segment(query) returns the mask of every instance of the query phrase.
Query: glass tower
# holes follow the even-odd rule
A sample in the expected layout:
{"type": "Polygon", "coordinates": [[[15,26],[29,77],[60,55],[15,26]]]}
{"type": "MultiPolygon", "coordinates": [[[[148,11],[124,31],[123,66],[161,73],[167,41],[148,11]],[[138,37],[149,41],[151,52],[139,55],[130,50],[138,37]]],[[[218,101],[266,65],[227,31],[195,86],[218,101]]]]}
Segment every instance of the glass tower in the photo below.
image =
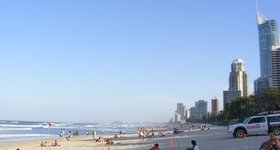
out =
{"type": "Polygon", "coordinates": [[[259,43],[260,59],[260,63],[261,77],[271,77],[272,75],[272,58],[271,54],[272,50],[272,46],[277,46],[279,45],[279,41],[278,24],[276,20],[270,20],[265,17],[257,10],[257,21],[259,37],[259,43]]]}

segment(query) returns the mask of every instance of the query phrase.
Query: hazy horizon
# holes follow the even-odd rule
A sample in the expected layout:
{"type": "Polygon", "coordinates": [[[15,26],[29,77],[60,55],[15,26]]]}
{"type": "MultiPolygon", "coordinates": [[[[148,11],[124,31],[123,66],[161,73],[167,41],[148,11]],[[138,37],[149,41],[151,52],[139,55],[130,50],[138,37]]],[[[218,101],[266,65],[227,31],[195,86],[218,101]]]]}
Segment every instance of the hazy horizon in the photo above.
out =
{"type": "MultiPolygon", "coordinates": [[[[0,99],[1,103],[0,120],[16,120],[74,122],[111,122],[115,121],[132,122],[167,122],[175,112],[177,102],[182,102],[189,108],[193,106],[195,101],[202,99],[208,101],[208,111],[210,111],[210,100],[215,96],[219,98],[221,108],[223,99],[222,94],[223,90],[227,90],[230,66],[234,59],[239,58],[245,61],[245,65],[249,80],[249,94],[253,93],[253,82],[260,74],[259,49],[255,0],[215,1],[205,1],[199,0],[185,1],[181,0],[174,2],[162,0],[150,1],[146,0],[136,1],[121,0],[117,1],[69,1],[64,0],[58,1],[52,0],[48,1],[2,1],[0,7],[1,22],[0,27],[1,36],[0,53],[0,99]]],[[[259,9],[266,17],[280,21],[280,15],[277,11],[280,4],[279,0],[259,0],[259,9]]]]}

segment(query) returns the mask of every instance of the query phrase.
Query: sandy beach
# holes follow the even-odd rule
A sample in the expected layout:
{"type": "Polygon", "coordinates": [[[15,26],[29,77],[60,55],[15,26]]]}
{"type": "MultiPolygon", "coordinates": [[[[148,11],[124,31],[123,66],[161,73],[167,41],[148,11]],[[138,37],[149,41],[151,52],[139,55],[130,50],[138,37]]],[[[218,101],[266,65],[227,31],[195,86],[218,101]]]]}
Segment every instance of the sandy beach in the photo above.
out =
{"type": "MultiPolygon", "coordinates": [[[[251,136],[244,139],[237,139],[233,138],[233,136],[226,133],[226,127],[210,126],[210,130],[201,130],[197,128],[191,131],[185,129],[183,133],[174,134],[170,131],[166,132],[166,137],[160,137],[155,133],[156,136],[152,138],[145,138],[144,141],[141,141],[137,134],[121,134],[118,138],[114,138],[114,144],[109,145],[104,142],[96,142],[92,136],[83,137],[79,137],[71,138],[68,142],[65,138],[61,139],[57,139],[59,145],[61,146],[55,147],[48,146],[46,147],[40,147],[42,140],[28,141],[18,142],[4,143],[0,143],[0,150],[16,150],[18,147],[21,150],[149,150],[155,143],[159,144],[161,150],[185,150],[189,146],[191,140],[196,140],[199,146],[200,150],[210,149],[211,150],[253,150],[258,149],[262,142],[268,139],[268,135],[256,136],[251,136]],[[171,141],[173,142],[174,146],[171,145],[171,141]]],[[[50,140],[46,140],[48,144],[54,143],[54,139],[50,140]]],[[[104,136],[104,138],[113,138],[113,134],[112,136],[104,136]]]]}
{"type": "MultiPolygon", "coordinates": [[[[153,132],[155,133],[155,137],[151,138],[144,138],[142,141],[138,134],[119,134],[117,138],[114,138],[114,135],[101,136],[105,139],[105,142],[96,142],[96,138],[95,140],[92,135],[86,136],[72,137],[68,140],[65,139],[67,138],[59,138],[44,140],[40,140],[24,141],[14,142],[0,143],[0,150],[15,150],[18,148],[21,150],[43,150],[47,149],[70,150],[106,150],[110,149],[111,150],[121,150],[144,149],[148,149],[152,147],[155,143],[165,140],[167,140],[175,138],[187,138],[183,136],[181,137],[177,137],[173,135],[173,131],[169,130],[169,132],[166,128],[162,128],[160,129],[158,128],[155,130],[160,131],[166,131],[166,133],[164,137],[160,137],[158,136],[159,132],[153,132]],[[106,139],[109,139],[107,138],[112,138],[114,142],[114,144],[106,144],[106,139]],[[41,142],[46,142],[48,146],[44,147],[41,147],[41,142]],[[52,146],[51,147],[56,139],[59,146],[52,146]]],[[[188,130],[181,130],[185,133],[181,133],[180,136],[188,132],[191,132],[188,130]]],[[[197,129],[192,130],[196,132],[197,129]]],[[[150,130],[152,129],[148,129],[146,130],[150,130]]],[[[167,143],[165,144],[169,144],[171,143],[167,143]]]]}

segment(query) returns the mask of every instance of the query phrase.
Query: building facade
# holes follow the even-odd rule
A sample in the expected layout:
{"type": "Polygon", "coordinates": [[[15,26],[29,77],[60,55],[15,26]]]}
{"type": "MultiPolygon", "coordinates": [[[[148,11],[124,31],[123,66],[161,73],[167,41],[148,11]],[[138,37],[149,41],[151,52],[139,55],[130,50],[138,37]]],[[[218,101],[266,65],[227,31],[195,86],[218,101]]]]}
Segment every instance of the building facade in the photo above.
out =
{"type": "Polygon", "coordinates": [[[185,113],[185,117],[186,119],[190,117],[190,110],[188,108],[185,113]]]}
{"type": "Polygon", "coordinates": [[[195,102],[195,112],[196,112],[195,116],[198,118],[204,118],[202,117],[207,116],[207,101],[202,100],[198,100],[200,101],[195,102]]]}
{"type": "Polygon", "coordinates": [[[173,122],[176,123],[180,123],[181,121],[181,115],[177,113],[174,114],[174,118],[173,122]]]}
{"type": "Polygon", "coordinates": [[[225,110],[225,105],[232,102],[232,101],[236,100],[236,99],[241,97],[241,91],[223,91],[223,96],[224,102],[223,100],[224,104],[224,108],[225,110]]]}
{"type": "Polygon", "coordinates": [[[190,117],[196,117],[197,116],[196,109],[195,107],[191,107],[189,113],[190,111],[190,117]]]}
{"type": "Polygon", "coordinates": [[[185,120],[185,107],[183,103],[177,103],[177,108],[176,112],[181,115],[179,116],[181,117],[180,120],[185,120]]]}
{"type": "Polygon", "coordinates": [[[219,99],[215,97],[211,100],[211,102],[212,106],[211,104],[212,112],[212,116],[217,116],[219,112],[219,99]]]}
{"type": "Polygon", "coordinates": [[[273,47],[272,50],[271,54],[272,52],[272,86],[275,88],[280,88],[280,46],[276,46],[278,47],[273,47]]]}
{"type": "Polygon", "coordinates": [[[244,96],[248,96],[248,77],[247,73],[245,69],[245,63],[244,61],[240,59],[235,59],[231,65],[231,70],[229,80],[229,86],[228,90],[223,92],[224,104],[224,109],[226,104],[231,102],[236,99],[244,96]]]}
{"type": "Polygon", "coordinates": [[[261,94],[270,87],[271,87],[272,83],[271,78],[265,77],[260,77],[254,81],[254,93],[255,95],[259,95],[261,94]]]}
{"type": "Polygon", "coordinates": [[[257,17],[258,17],[257,21],[259,38],[259,45],[260,59],[260,63],[261,77],[271,77],[272,75],[272,55],[271,57],[272,46],[279,46],[279,41],[278,24],[276,20],[270,20],[265,17],[257,10],[257,17]]]}
{"type": "Polygon", "coordinates": [[[248,78],[247,73],[245,69],[245,62],[240,59],[235,59],[231,65],[231,70],[229,80],[229,91],[239,91],[241,92],[241,96],[248,96],[248,78]]]}
{"type": "Polygon", "coordinates": [[[273,87],[276,81],[275,80],[275,73],[274,76],[274,80],[273,77],[273,67],[274,69],[273,63],[275,63],[275,60],[272,60],[275,56],[277,52],[276,51],[273,55],[272,48],[274,46],[279,46],[279,40],[278,23],[276,20],[272,19],[268,19],[261,14],[257,8],[257,23],[258,27],[259,43],[260,63],[260,71],[261,69],[260,77],[254,81],[254,93],[256,94],[260,94],[262,93],[269,88],[273,87]]]}

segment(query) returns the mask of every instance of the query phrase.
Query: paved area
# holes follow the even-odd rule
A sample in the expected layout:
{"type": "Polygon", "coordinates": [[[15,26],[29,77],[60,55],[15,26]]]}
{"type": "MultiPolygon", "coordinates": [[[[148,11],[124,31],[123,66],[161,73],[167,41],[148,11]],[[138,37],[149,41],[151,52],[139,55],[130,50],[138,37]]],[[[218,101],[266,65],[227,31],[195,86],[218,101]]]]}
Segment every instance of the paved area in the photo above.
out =
{"type": "Polygon", "coordinates": [[[190,142],[192,141],[190,140],[196,140],[200,150],[258,150],[261,144],[268,139],[268,135],[249,136],[244,139],[245,138],[237,139],[235,138],[231,135],[227,133],[227,127],[213,127],[212,129],[203,131],[199,131],[189,132],[178,134],[174,136],[174,135],[169,135],[164,139],[159,140],[155,139],[151,139],[150,143],[159,143],[161,150],[170,150],[170,140],[173,136],[174,145],[174,146],[173,150],[184,150],[189,146],[191,146],[190,142]]]}

